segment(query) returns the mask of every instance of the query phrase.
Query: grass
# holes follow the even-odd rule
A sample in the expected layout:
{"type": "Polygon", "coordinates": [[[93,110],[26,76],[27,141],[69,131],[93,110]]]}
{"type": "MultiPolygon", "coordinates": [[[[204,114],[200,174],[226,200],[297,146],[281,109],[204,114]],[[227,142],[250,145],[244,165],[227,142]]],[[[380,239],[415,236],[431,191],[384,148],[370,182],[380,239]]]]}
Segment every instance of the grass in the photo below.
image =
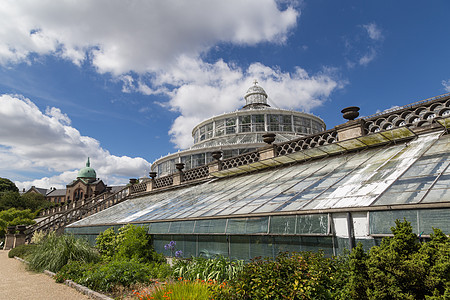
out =
{"type": "Polygon", "coordinates": [[[15,256],[19,257],[23,259],[27,259],[28,255],[29,257],[33,251],[36,247],[36,245],[28,244],[30,245],[26,244],[25,245],[21,245],[16,247],[12,249],[8,252],[8,257],[10,258],[14,258],[15,256]]]}
{"type": "Polygon", "coordinates": [[[88,263],[91,262],[95,262],[99,260],[99,256],[95,249],[90,246],[86,240],[78,239],[71,235],[62,235],[58,236],[53,232],[49,234],[37,245],[28,258],[29,260],[31,269],[40,272],[46,269],[53,272],[57,272],[70,261],[79,261],[88,263]]]}
{"type": "Polygon", "coordinates": [[[157,286],[156,286],[151,293],[134,291],[135,296],[140,300],[166,300],[170,299],[175,300],[181,299],[186,300],[206,300],[211,299],[212,295],[211,286],[216,284],[212,280],[208,282],[201,280],[189,281],[191,280],[181,280],[157,286]]]}

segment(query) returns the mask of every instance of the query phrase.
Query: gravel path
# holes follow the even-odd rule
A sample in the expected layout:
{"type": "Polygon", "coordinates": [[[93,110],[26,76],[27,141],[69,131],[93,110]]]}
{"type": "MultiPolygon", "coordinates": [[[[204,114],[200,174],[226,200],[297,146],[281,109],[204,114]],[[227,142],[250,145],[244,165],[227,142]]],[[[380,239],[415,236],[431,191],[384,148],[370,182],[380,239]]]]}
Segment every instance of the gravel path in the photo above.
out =
{"type": "Polygon", "coordinates": [[[65,285],[56,283],[52,278],[42,273],[34,273],[26,270],[25,264],[15,259],[8,258],[8,251],[0,250],[0,299],[11,300],[22,300],[26,299],[41,300],[51,300],[55,299],[62,300],[78,300],[89,299],[88,297],[65,285]]]}

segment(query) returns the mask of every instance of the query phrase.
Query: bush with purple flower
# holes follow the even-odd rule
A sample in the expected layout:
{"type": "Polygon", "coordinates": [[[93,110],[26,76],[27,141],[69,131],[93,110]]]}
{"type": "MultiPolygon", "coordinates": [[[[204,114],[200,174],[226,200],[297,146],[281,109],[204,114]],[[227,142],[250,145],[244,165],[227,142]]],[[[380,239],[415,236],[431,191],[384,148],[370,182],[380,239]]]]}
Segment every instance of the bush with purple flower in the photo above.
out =
{"type": "Polygon", "coordinates": [[[183,253],[181,250],[175,251],[176,242],[174,241],[170,241],[169,243],[164,246],[165,251],[166,250],[168,250],[172,253],[171,254],[172,257],[181,258],[183,253]]]}

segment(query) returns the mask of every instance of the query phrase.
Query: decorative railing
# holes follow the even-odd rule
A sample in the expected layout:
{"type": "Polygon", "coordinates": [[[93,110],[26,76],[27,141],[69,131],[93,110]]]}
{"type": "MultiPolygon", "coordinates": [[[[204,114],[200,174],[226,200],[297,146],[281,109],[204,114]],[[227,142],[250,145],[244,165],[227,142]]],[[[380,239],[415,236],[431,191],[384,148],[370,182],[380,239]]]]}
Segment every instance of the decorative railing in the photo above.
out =
{"type": "Polygon", "coordinates": [[[27,239],[29,240],[34,232],[39,231],[47,232],[50,231],[55,231],[66,226],[87,216],[94,214],[121,202],[128,198],[129,194],[129,189],[128,187],[108,196],[101,195],[75,203],[74,202],[73,208],[61,213],[54,214],[35,224],[28,229],[27,234],[27,239]]]}
{"type": "Polygon", "coordinates": [[[419,105],[428,103],[432,102],[436,100],[443,99],[450,97],[450,93],[446,93],[440,95],[422,100],[409,104],[400,107],[396,107],[380,112],[364,117],[362,118],[365,120],[372,119],[377,117],[381,115],[384,115],[389,114],[395,112],[402,111],[409,108],[419,106],[419,105]]]}
{"type": "Polygon", "coordinates": [[[260,154],[258,150],[255,151],[247,153],[234,157],[222,160],[221,162],[222,164],[222,169],[228,169],[240,166],[249,164],[260,160],[260,154]]]}
{"type": "Polygon", "coordinates": [[[134,184],[130,186],[130,191],[132,194],[136,193],[145,192],[147,189],[147,181],[142,182],[137,184],[134,184]]]}
{"type": "Polygon", "coordinates": [[[169,186],[173,185],[173,175],[169,175],[155,179],[154,186],[156,188],[166,187],[169,186]]]}
{"type": "Polygon", "coordinates": [[[338,140],[337,135],[337,130],[330,130],[318,134],[312,135],[298,139],[282,143],[276,144],[276,150],[277,156],[280,156],[307,149],[317,147],[315,146],[320,146],[334,143],[338,140]]]}
{"type": "Polygon", "coordinates": [[[379,114],[374,115],[364,118],[365,122],[364,127],[366,134],[378,132],[382,130],[388,130],[404,126],[411,127],[423,127],[431,124],[436,117],[446,117],[450,116],[450,93],[428,99],[405,106],[401,108],[379,114]]]}
{"type": "Polygon", "coordinates": [[[183,172],[183,180],[181,181],[185,182],[200,179],[205,178],[209,176],[209,166],[207,165],[203,165],[205,166],[202,166],[187,170],[188,171],[183,172]]]}

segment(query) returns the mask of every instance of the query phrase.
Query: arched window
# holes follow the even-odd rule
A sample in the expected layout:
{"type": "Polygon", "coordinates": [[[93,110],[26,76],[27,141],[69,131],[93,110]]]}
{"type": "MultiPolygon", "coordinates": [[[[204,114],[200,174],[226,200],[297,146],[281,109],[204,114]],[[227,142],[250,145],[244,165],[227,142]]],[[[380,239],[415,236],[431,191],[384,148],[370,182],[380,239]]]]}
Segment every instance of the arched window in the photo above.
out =
{"type": "Polygon", "coordinates": [[[77,200],[79,200],[83,198],[83,190],[81,188],[77,188],[79,189],[75,190],[74,194],[74,198],[75,202],[77,200]]]}

